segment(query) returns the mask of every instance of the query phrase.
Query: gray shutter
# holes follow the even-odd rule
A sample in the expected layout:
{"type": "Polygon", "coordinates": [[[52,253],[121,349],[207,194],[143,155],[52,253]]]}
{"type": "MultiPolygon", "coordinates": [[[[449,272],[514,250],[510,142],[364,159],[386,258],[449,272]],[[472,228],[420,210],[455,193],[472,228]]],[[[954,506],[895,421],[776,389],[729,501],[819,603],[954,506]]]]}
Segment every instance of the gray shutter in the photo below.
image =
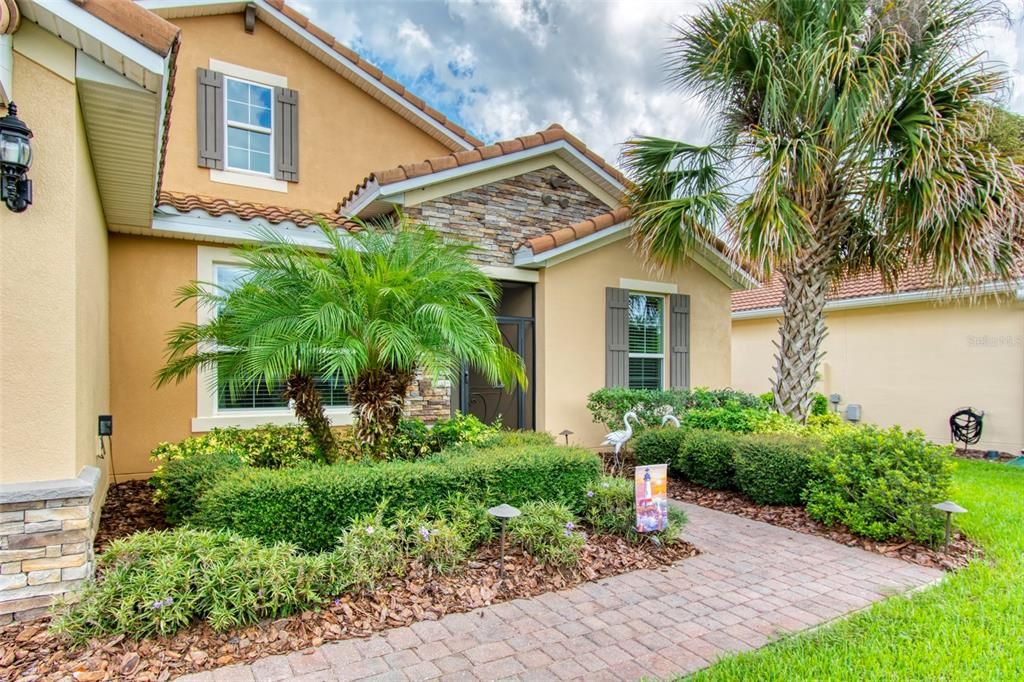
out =
{"type": "Polygon", "coordinates": [[[628,317],[629,297],[629,290],[609,287],[606,290],[606,387],[626,387],[629,383],[628,375],[629,365],[628,317]]]}
{"type": "Polygon", "coordinates": [[[669,357],[670,387],[674,389],[690,388],[690,295],[671,294],[670,301],[669,341],[670,352],[669,357]]]}
{"type": "Polygon", "coordinates": [[[274,122],[275,170],[275,179],[297,182],[299,178],[298,171],[299,167],[298,106],[298,92],[287,88],[275,87],[274,92],[275,99],[274,122]]]}
{"type": "Polygon", "coordinates": [[[198,67],[197,118],[198,165],[205,168],[224,169],[225,152],[224,87],[223,74],[198,67]]]}

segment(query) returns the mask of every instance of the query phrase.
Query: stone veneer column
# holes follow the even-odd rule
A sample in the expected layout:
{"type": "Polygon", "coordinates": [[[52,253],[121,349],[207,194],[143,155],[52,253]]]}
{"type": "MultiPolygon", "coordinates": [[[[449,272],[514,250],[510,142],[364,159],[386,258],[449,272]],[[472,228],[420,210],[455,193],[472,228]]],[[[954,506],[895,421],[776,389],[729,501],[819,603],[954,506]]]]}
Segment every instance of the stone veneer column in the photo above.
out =
{"type": "Polygon", "coordinates": [[[93,513],[93,505],[101,475],[97,467],[87,466],[76,479],[0,485],[0,626],[15,620],[30,620],[44,615],[58,596],[77,590],[94,571],[92,543],[98,520],[93,513]]]}

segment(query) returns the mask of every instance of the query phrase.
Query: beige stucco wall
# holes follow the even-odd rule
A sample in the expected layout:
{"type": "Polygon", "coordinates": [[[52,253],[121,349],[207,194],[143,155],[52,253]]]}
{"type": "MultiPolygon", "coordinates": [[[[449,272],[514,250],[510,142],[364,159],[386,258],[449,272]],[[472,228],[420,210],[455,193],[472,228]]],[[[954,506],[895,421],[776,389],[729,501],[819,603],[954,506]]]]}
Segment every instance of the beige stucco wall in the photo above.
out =
{"type": "MultiPolygon", "coordinates": [[[[848,403],[862,404],[862,421],[922,429],[932,440],[949,442],[948,416],[965,405],[985,411],[983,439],[978,447],[1017,452],[1024,446],[1024,308],[1014,302],[999,302],[990,298],[973,305],[922,303],[830,312],[827,317],[828,332],[818,391],[841,394],[843,408],[848,403]]],[[[733,386],[756,393],[769,390],[774,363],[774,341],[777,337],[777,323],[775,319],[735,320],[732,325],[733,386]]]]}
{"type": "Polygon", "coordinates": [[[0,482],[7,483],[76,477],[84,465],[96,465],[105,471],[105,463],[97,459],[96,418],[108,411],[106,227],[99,201],[74,84],[74,50],[58,39],[27,23],[15,35],[14,88],[20,116],[32,128],[34,204],[18,215],[0,206],[0,482]]]}
{"type": "Polygon", "coordinates": [[[290,207],[330,210],[371,171],[449,153],[448,149],[260,21],[251,35],[244,32],[242,14],[173,20],[182,30],[163,188],[290,207]],[[300,182],[288,184],[287,194],[210,181],[210,170],[197,166],[196,114],[196,68],[209,68],[211,58],[287,77],[288,87],[299,91],[300,149],[300,182]]]}
{"type": "Polygon", "coordinates": [[[110,333],[111,401],[115,422],[115,442],[114,465],[118,480],[147,475],[153,469],[148,454],[158,442],[179,440],[190,435],[192,418],[196,415],[197,382],[194,376],[180,384],[172,384],[159,389],[154,388],[155,373],[163,366],[166,335],[179,324],[196,320],[195,304],[175,305],[177,289],[197,277],[197,245],[192,242],[111,233],[109,238],[110,264],[110,333]]]}
{"type": "Polygon", "coordinates": [[[538,355],[536,389],[538,429],[557,433],[565,429],[573,431],[572,441],[590,447],[598,446],[607,428],[594,422],[586,408],[587,395],[605,384],[605,287],[619,287],[621,278],[677,284],[678,293],[691,295],[691,382],[693,386],[726,387],[730,380],[730,350],[729,287],[691,260],[672,274],[658,275],[647,269],[625,239],[543,270],[537,290],[537,341],[538,355]]]}

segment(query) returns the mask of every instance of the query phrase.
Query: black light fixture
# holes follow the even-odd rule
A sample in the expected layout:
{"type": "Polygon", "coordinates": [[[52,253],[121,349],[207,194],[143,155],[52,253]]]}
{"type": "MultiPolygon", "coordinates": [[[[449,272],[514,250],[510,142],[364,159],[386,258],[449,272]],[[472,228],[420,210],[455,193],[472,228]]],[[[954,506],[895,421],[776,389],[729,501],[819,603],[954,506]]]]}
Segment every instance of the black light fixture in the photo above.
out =
{"type": "Polygon", "coordinates": [[[32,132],[17,116],[17,107],[13,101],[7,105],[7,115],[0,119],[0,197],[12,212],[23,212],[32,202],[32,182],[25,177],[31,164],[32,156],[31,142],[32,132]]]}

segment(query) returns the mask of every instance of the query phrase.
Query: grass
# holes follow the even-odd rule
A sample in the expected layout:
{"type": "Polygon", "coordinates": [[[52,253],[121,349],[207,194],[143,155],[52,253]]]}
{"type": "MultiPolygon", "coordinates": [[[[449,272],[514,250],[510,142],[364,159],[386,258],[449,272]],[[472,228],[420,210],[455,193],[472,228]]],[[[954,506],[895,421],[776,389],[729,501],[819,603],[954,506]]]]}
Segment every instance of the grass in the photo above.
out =
{"type": "Polygon", "coordinates": [[[1024,680],[1024,470],[985,462],[957,461],[954,479],[953,499],[969,510],[957,520],[964,531],[985,549],[987,558],[951,575],[936,587],[907,597],[894,597],[856,615],[810,633],[784,638],[760,650],[728,658],[688,679],[692,682],[778,680],[1024,680]]]}

